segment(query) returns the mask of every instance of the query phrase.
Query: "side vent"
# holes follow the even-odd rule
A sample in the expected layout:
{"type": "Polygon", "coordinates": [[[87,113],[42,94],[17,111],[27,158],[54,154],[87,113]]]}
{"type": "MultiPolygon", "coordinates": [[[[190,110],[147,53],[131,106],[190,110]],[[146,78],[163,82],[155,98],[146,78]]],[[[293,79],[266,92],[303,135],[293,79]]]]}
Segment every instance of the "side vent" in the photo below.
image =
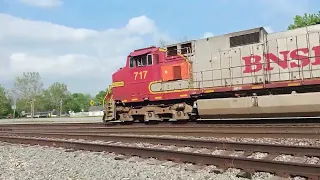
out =
{"type": "Polygon", "coordinates": [[[172,56],[176,56],[177,54],[177,46],[170,46],[172,47],[167,47],[167,55],[168,57],[172,56]]]}
{"type": "Polygon", "coordinates": [[[260,41],[260,32],[255,32],[253,33],[247,34],[236,36],[230,37],[230,47],[235,47],[245,45],[257,43],[261,42],[260,41]]]}
{"type": "Polygon", "coordinates": [[[192,53],[192,44],[191,43],[187,43],[185,44],[181,44],[181,54],[187,54],[192,53]]]}
{"type": "Polygon", "coordinates": [[[173,80],[181,80],[182,78],[181,70],[181,66],[173,66],[173,80]]]}

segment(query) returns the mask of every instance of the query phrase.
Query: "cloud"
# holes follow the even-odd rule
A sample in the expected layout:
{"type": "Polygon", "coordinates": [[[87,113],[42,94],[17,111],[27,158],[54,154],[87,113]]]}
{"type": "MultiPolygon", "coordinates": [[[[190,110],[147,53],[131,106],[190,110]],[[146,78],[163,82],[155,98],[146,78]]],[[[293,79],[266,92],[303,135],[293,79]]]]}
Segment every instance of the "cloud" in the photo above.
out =
{"type": "Polygon", "coordinates": [[[31,6],[39,7],[44,8],[51,8],[60,6],[64,3],[60,0],[20,0],[21,3],[31,6]]]}
{"type": "Polygon", "coordinates": [[[214,36],[214,34],[210,32],[205,32],[202,37],[202,38],[206,38],[214,36]]]}
{"type": "Polygon", "coordinates": [[[273,33],[275,31],[269,26],[265,26],[264,29],[269,33],[273,33]]]}
{"type": "Polygon", "coordinates": [[[0,84],[13,81],[13,77],[19,75],[25,71],[36,71],[40,73],[44,82],[48,85],[54,81],[67,82],[71,90],[95,93],[102,89],[105,89],[111,82],[111,76],[116,70],[125,65],[126,57],[129,53],[135,49],[144,47],[156,43],[158,39],[165,38],[170,39],[167,35],[160,32],[156,25],[155,21],[145,16],[133,17],[122,28],[99,31],[92,29],[78,28],[74,28],[43,21],[37,21],[15,17],[11,15],[0,13],[0,48],[0,78],[0,84]]]}

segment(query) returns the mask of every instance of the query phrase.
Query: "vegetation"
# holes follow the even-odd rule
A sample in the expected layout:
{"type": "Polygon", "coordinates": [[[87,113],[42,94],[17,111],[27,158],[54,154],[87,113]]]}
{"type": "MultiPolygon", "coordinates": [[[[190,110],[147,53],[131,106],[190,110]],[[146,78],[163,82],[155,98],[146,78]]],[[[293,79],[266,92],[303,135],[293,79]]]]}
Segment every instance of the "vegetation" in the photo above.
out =
{"type": "MultiPolygon", "coordinates": [[[[55,82],[45,89],[40,75],[38,72],[25,72],[20,76],[16,77],[13,88],[8,90],[4,90],[6,89],[0,85],[0,118],[5,118],[13,115],[12,105],[16,104],[16,116],[20,116],[23,111],[34,114],[37,112],[45,112],[50,111],[57,115],[62,114],[68,113],[70,111],[76,112],[87,111],[90,105],[89,103],[92,98],[89,94],[77,93],[71,93],[68,89],[67,85],[63,83],[59,82],[55,82]]],[[[101,91],[96,95],[95,102],[103,100],[105,91],[101,91]]],[[[97,103],[94,105],[99,105],[103,103],[97,103]]]]}
{"type": "Polygon", "coordinates": [[[96,106],[97,105],[102,105],[103,103],[103,101],[106,95],[107,91],[108,90],[104,91],[100,91],[95,97],[96,106]]]}
{"type": "Polygon", "coordinates": [[[289,25],[288,28],[288,30],[290,30],[294,29],[308,26],[318,24],[316,23],[320,23],[320,10],[318,13],[310,14],[305,13],[303,16],[297,15],[294,17],[294,23],[289,25]]]}
{"type": "Polygon", "coordinates": [[[88,111],[90,99],[91,99],[91,96],[87,94],[79,93],[74,93],[70,96],[69,96],[67,100],[66,99],[65,109],[71,110],[75,112],[88,111]]]}
{"type": "Polygon", "coordinates": [[[0,84],[0,118],[6,117],[7,115],[11,113],[11,108],[10,99],[8,98],[8,94],[6,93],[5,88],[3,88],[0,84]]]}

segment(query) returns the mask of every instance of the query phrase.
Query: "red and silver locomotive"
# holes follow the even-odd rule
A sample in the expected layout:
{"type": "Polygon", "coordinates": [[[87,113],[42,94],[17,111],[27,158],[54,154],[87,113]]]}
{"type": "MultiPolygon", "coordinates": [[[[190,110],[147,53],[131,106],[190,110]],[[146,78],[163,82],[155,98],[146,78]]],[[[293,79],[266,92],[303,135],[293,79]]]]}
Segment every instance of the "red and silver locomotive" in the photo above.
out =
{"type": "Polygon", "coordinates": [[[103,121],[148,121],[152,120],[161,121],[171,119],[178,120],[195,120],[237,118],[249,118],[305,116],[319,116],[320,109],[320,24],[302,28],[268,34],[263,27],[248,30],[174,44],[163,47],[150,47],[133,51],[127,58],[125,67],[119,69],[112,77],[113,82],[106,96],[105,114],[103,121]]]}

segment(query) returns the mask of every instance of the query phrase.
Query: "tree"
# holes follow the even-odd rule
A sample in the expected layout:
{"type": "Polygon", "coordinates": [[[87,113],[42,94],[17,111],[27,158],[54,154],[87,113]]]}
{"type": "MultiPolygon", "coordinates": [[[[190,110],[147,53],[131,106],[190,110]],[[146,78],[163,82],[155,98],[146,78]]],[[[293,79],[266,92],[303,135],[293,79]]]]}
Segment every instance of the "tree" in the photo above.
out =
{"type": "Polygon", "coordinates": [[[11,106],[10,99],[9,99],[7,94],[5,88],[0,85],[0,118],[3,118],[9,115],[12,111],[11,106]]]}
{"type": "Polygon", "coordinates": [[[106,95],[106,91],[100,91],[95,97],[95,103],[99,105],[101,105],[102,104],[104,99],[106,95]]]}
{"type": "Polygon", "coordinates": [[[41,79],[40,74],[37,72],[24,72],[22,76],[20,77],[16,77],[14,85],[14,89],[17,94],[18,94],[20,99],[25,100],[31,100],[37,96],[41,95],[43,91],[43,83],[41,79]]]}
{"type": "Polygon", "coordinates": [[[67,99],[66,99],[65,103],[65,107],[66,109],[71,110],[75,112],[81,112],[82,108],[84,111],[88,111],[89,103],[91,98],[90,95],[86,95],[81,93],[74,93],[67,99]]]}
{"type": "Polygon", "coordinates": [[[16,103],[19,104],[19,105],[21,109],[29,109],[29,107],[33,116],[33,114],[35,109],[44,109],[43,105],[38,102],[42,102],[43,84],[40,74],[37,72],[24,72],[21,77],[16,77],[13,90],[20,101],[16,103]]]}
{"type": "Polygon", "coordinates": [[[64,109],[60,109],[64,101],[68,99],[71,94],[70,93],[68,90],[67,85],[62,83],[56,82],[55,82],[45,90],[43,94],[45,101],[46,107],[51,110],[54,109],[56,109],[62,112],[63,110],[64,109]]]}
{"type": "Polygon", "coordinates": [[[11,104],[15,106],[15,109],[11,110],[13,111],[12,114],[13,118],[19,116],[19,113],[16,111],[17,107],[17,101],[18,99],[17,94],[14,89],[8,89],[6,92],[6,94],[8,99],[11,103],[11,104]]]}
{"type": "Polygon", "coordinates": [[[309,14],[305,13],[303,16],[297,15],[294,17],[294,23],[289,25],[288,28],[288,30],[290,30],[294,29],[308,26],[313,25],[314,25],[320,22],[320,11],[317,13],[313,14],[309,14]]]}

